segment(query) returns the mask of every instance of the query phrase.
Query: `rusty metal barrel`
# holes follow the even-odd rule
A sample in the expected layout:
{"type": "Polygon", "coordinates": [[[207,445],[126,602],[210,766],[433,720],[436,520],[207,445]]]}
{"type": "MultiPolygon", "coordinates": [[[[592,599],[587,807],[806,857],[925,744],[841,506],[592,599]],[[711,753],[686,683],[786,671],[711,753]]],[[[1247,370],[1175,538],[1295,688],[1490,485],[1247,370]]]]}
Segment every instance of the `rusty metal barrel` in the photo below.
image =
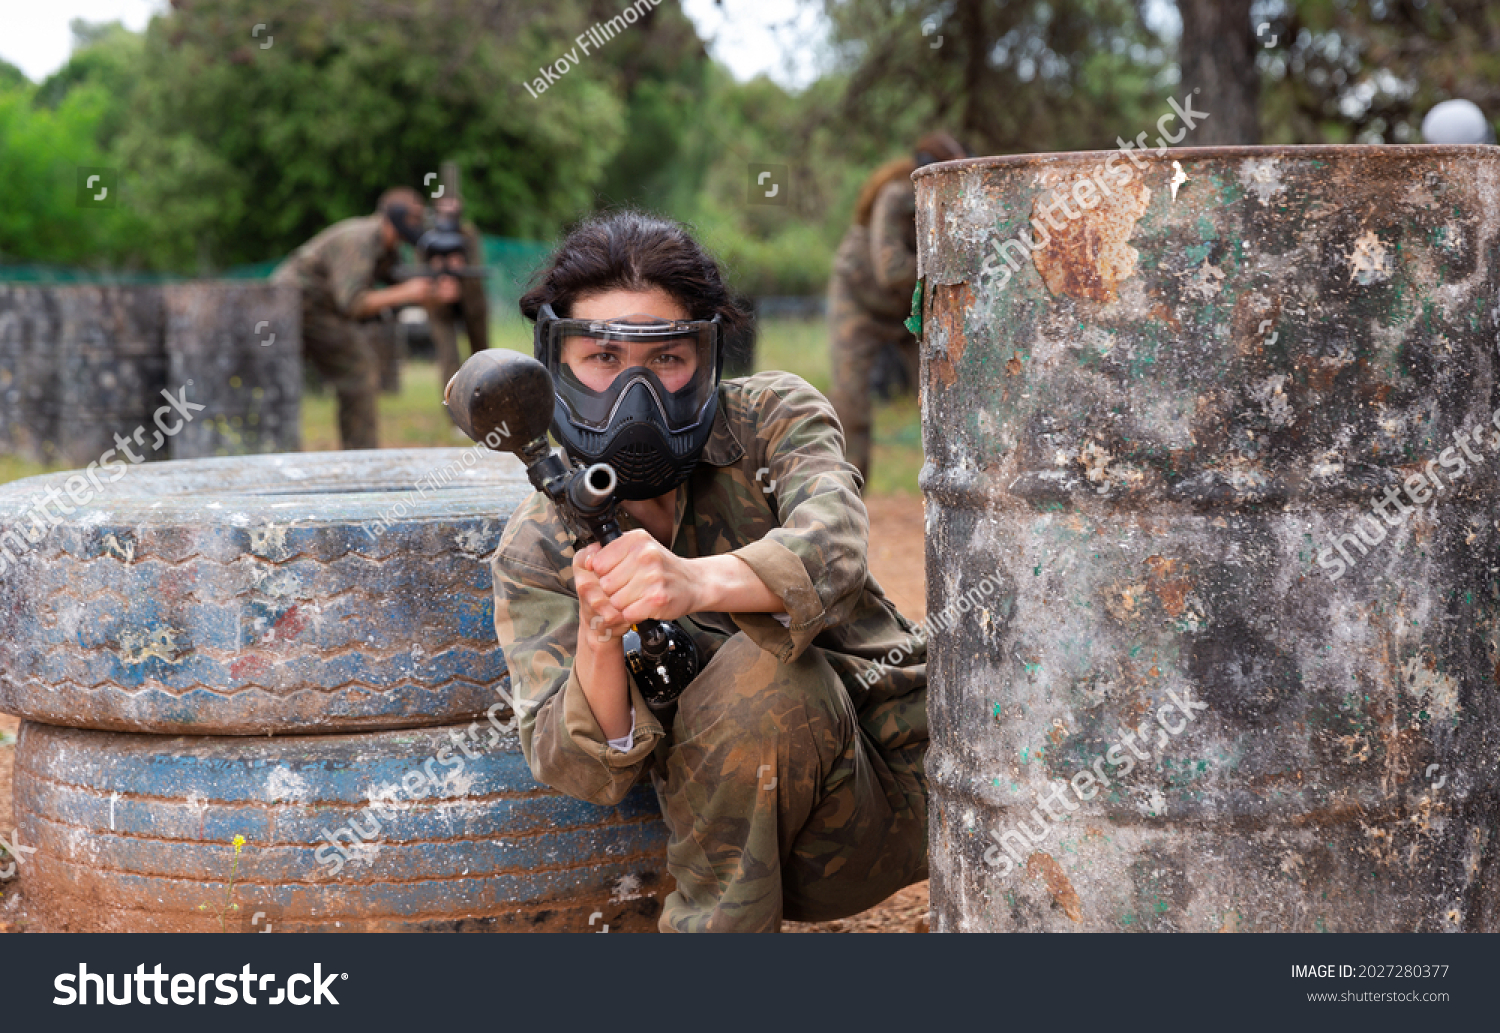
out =
{"type": "Polygon", "coordinates": [[[935,165],[917,172],[929,572],[933,917],[935,930],[1500,931],[1500,647],[1496,470],[1500,468],[1500,148],[1322,146],[1027,155],[935,165]]]}

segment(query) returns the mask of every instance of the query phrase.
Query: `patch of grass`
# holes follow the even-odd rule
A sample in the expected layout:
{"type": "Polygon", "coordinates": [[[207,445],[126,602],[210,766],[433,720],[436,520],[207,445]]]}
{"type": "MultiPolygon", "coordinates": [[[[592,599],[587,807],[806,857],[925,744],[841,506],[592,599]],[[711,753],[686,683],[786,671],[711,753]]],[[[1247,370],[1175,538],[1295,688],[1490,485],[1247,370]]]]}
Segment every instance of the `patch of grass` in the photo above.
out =
{"type": "MultiPolygon", "coordinates": [[[[381,446],[385,448],[429,447],[463,447],[472,443],[453,427],[442,404],[438,368],[431,361],[414,361],[403,364],[401,375],[401,393],[394,395],[382,394],[379,400],[381,446]]],[[[338,450],[337,399],[330,389],[317,394],[304,393],[302,404],[303,451],[338,450]]]]}
{"type": "Polygon", "coordinates": [[[922,444],[920,408],[917,397],[909,395],[884,403],[877,403],[874,416],[874,440],[872,450],[872,467],[867,493],[873,495],[901,494],[920,496],[918,478],[924,462],[922,444]]]}
{"type": "MultiPolygon", "coordinates": [[[[918,477],[924,461],[922,449],[920,410],[916,396],[905,396],[886,402],[876,402],[874,413],[874,435],[871,478],[866,491],[870,494],[919,494],[918,477]]],[[[781,369],[800,376],[826,395],[830,389],[832,376],[826,325],[822,320],[772,320],[761,323],[756,359],[756,370],[781,369]]]]}
{"type": "Polygon", "coordinates": [[[13,456],[0,455],[0,484],[52,471],[61,468],[31,463],[13,456]]]}
{"type": "Polygon", "coordinates": [[[756,371],[779,370],[797,374],[826,396],[831,388],[831,371],[826,324],[820,320],[769,320],[760,323],[760,332],[755,359],[756,371]]]}

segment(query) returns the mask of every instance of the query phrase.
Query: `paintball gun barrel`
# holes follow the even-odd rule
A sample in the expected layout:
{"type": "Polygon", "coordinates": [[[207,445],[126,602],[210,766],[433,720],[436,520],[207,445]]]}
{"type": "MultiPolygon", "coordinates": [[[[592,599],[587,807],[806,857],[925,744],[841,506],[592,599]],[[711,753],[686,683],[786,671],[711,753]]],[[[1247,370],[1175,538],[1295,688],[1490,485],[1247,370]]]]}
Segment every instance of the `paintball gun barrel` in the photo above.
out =
{"type": "MultiPolygon", "coordinates": [[[[622,535],[615,517],[616,473],[609,465],[601,463],[584,468],[571,465],[550,449],[546,436],[551,420],[554,395],[550,373],[535,359],[512,352],[486,350],[471,357],[453,378],[445,400],[459,428],[472,439],[517,455],[526,466],[531,483],[551,500],[575,539],[607,545],[622,535]]],[[[636,623],[621,637],[627,666],[648,705],[657,712],[670,708],[699,671],[700,661],[695,642],[677,622],[648,619],[636,623]]]]}

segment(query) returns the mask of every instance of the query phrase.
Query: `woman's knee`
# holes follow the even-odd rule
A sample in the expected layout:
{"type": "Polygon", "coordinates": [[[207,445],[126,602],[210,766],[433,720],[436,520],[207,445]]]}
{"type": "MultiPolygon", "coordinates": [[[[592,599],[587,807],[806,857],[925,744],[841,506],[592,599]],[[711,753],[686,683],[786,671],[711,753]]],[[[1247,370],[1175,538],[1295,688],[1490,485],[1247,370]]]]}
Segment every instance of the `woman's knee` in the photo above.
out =
{"type": "Polygon", "coordinates": [[[783,664],[742,632],[727,639],[679,700],[674,726],[681,739],[696,738],[716,727],[728,734],[760,736],[791,731],[793,727],[846,723],[853,730],[853,709],[842,683],[819,649],[810,648],[792,662],[783,664]]]}

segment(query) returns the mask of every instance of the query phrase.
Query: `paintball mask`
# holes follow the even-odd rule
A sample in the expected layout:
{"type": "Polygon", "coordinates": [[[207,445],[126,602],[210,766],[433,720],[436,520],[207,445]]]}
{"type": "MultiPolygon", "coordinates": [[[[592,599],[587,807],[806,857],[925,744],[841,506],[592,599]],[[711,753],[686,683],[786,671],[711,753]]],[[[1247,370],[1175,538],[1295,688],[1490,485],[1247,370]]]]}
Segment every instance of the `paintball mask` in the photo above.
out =
{"type": "Polygon", "coordinates": [[[648,500],[672,490],[689,476],[710,436],[716,411],[720,364],[719,316],[710,321],[667,321],[643,316],[604,321],[560,319],[550,305],[542,307],[535,328],[535,355],[552,377],[555,399],[551,430],[574,459],[585,464],[608,463],[617,473],[616,497],[625,500],[648,500]]]}
{"type": "Polygon", "coordinates": [[[399,236],[408,243],[414,246],[418,245],[422,237],[424,228],[422,216],[419,210],[414,210],[407,205],[399,202],[388,204],[382,212],[395,228],[399,236]]]}

